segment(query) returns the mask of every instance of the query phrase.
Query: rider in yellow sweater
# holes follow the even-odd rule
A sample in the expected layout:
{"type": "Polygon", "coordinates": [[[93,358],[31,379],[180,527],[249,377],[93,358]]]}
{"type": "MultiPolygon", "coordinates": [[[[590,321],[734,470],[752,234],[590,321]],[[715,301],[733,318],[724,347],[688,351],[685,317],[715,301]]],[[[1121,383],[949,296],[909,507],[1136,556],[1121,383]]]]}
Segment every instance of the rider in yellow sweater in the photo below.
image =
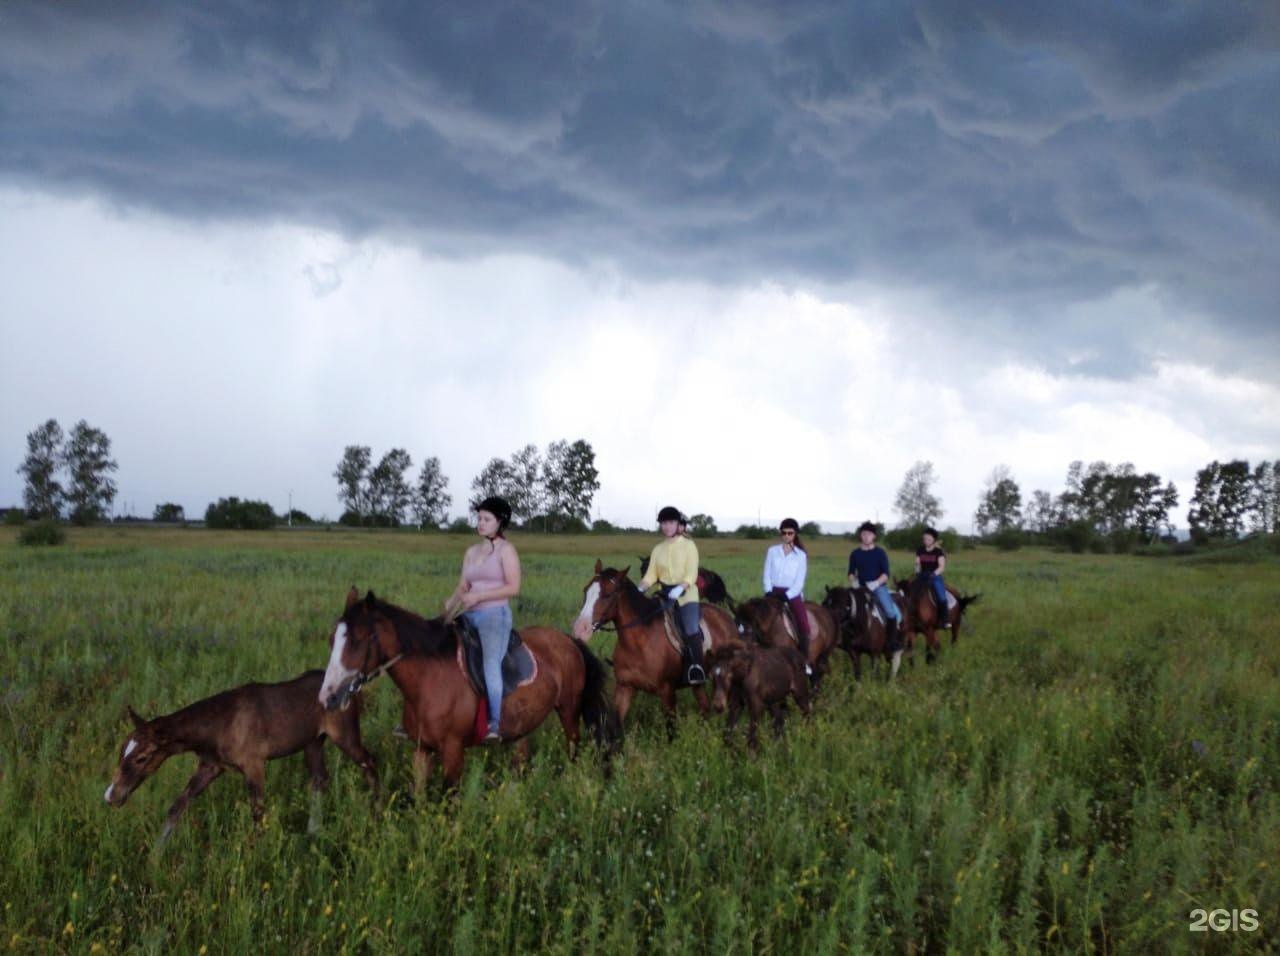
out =
{"type": "Polygon", "coordinates": [[[681,631],[689,651],[690,665],[686,676],[690,685],[705,683],[706,677],[702,664],[702,640],[700,626],[699,594],[697,584],[699,558],[696,546],[692,539],[679,533],[680,511],[668,505],[659,512],[658,521],[664,538],[653,549],[647,571],[639,584],[641,591],[646,591],[656,583],[660,586],[659,600],[667,607],[676,605],[681,631]]]}

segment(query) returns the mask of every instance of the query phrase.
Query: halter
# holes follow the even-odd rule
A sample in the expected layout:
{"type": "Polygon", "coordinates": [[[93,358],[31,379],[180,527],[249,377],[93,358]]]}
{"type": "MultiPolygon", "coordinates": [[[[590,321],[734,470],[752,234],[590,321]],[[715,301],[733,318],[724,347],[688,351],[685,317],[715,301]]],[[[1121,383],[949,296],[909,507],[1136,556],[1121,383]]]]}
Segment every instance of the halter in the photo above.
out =
{"type": "MultiPolygon", "coordinates": [[[[356,675],[343,693],[343,698],[341,706],[345,709],[349,704],[351,699],[367,685],[385,673],[405,656],[405,652],[401,651],[368,673],[358,670],[356,675]]],[[[369,641],[374,646],[379,646],[376,634],[369,641]]],[[[366,650],[366,660],[368,652],[366,650]]]]}
{"type": "MultiPolygon", "coordinates": [[[[604,621],[595,622],[592,626],[592,633],[605,632],[621,633],[623,629],[646,625],[656,616],[664,611],[661,601],[656,601],[656,607],[641,615],[637,619],[625,624],[616,623],[611,627],[604,621]]],[[[613,596],[616,604],[622,597],[622,590],[616,590],[613,596]]]]}

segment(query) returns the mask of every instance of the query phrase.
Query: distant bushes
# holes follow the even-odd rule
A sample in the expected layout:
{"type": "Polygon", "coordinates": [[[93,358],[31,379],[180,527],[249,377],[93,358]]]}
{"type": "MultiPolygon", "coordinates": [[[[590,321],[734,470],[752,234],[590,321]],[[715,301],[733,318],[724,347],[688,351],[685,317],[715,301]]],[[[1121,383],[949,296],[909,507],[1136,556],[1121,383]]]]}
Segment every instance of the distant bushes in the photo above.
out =
{"type": "Polygon", "coordinates": [[[156,506],[154,510],[152,520],[156,522],[169,523],[180,523],[185,521],[185,511],[183,506],[173,503],[164,503],[156,506]]]}
{"type": "Polygon", "coordinates": [[[26,518],[23,509],[19,508],[9,508],[4,511],[4,525],[10,527],[20,527],[24,525],[26,518]]]}
{"type": "Polygon", "coordinates": [[[66,537],[65,531],[59,526],[55,520],[46,518],[25,525],[18,535],[18,543],[25,546],[54,546],[62,544],[66,537]]]}
{"type": "Polygon", "coordinates": [[[223,498],[209,505],[205,514],[206,527],[217,529],[262,530],[271,528],[277,524],[278,519],[270,505],[262,501],[241,500],[235,496],[228,498],[223,498]]]}

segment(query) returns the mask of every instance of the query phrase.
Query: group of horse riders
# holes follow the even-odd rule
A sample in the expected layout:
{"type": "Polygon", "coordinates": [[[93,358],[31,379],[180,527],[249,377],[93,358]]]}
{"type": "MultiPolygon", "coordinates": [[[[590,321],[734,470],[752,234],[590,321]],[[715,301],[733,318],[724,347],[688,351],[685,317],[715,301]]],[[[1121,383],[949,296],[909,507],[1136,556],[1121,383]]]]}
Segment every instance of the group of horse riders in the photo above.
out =
{"type": "MultiPolygon", "coordinates": [[[[483,540],[466,549],[457,587],[444,603],[445,615],[464,617],[478,632],[483,654],[489,721],[487,740],[498,740],[502,701],[501,664],[513,624],[509,600],[520,593],[521,567],[517,550],[504,535],[512,516],[510,505],[499,496],[490,496],[477,505],[477,532],[483,540]]],[[[699,553],[687,530],[688,521],[678,508],[667,505],[658,512],[657,519],[662,538],[653,548],[646,572],[637,584],[642,594],[657,586],[657,597],[665,611],[671,611],[687,648],[687,684],[695,686],[705,682],[698,582],[699,553]]],[[[803,601],[808,558],[796,520],[788,517],[779,524],[780,541],[767,549],[763,572],[763,591],[788,606],[802,655],[807,662],[811,632],[803,601]]],[[[888,555],[877,543],[878,529],[868,520],[858,528],[859,546],[849,554],[848,578],[851,588],[863,587],[872,595],[885,619],[890,652],[902,649],[902,614],[893,596],[888,555]]],[[[939,610],[939,626],[946,627],[947,591],[942,577],[947,563],[936,529],[925,527],[915,559],[916,576],[929,580],[939,610]]]]}

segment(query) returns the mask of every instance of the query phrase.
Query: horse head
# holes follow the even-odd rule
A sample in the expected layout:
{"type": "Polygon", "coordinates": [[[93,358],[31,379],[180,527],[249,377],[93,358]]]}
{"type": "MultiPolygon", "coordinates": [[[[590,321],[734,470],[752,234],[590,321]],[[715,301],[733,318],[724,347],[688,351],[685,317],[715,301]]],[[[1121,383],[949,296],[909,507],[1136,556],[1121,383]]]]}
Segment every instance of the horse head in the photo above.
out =
{"type": "Polygon", "coordinates": [[[617,620],[621,595],[627,591],[638,591],[637,587],[628,577],[629,565],[620,570],[604,567],[598,558],[595,563],[593,576],[583,588],[584,602],[573,626],[573,633],[581,640],[587,640],[592,632],[608,621],[617,620]]]}
{"type": "Polygon", "coordinates": [[[170,742],[157,721],[147,721],[129,707],[128,714],[134,725],[134,730],[121,745],[117,769],[109,786],[104,793],[104,799],[111,806],[118,807],[124,804],[129,796],[144,780],[155,772],[171,754],[168,748],[170,742]]]}
{"type": "Polygon", "coordinates": [[[347,706],[351,699],[386,655],[380,647],[380,632],[388,623],[373,592],[369,590],[362,599],[353,585],[348,593],[344,612],[338,620],[329,639],[330,655],[319,694],[319,703],[330,711],[347,706]]]}

